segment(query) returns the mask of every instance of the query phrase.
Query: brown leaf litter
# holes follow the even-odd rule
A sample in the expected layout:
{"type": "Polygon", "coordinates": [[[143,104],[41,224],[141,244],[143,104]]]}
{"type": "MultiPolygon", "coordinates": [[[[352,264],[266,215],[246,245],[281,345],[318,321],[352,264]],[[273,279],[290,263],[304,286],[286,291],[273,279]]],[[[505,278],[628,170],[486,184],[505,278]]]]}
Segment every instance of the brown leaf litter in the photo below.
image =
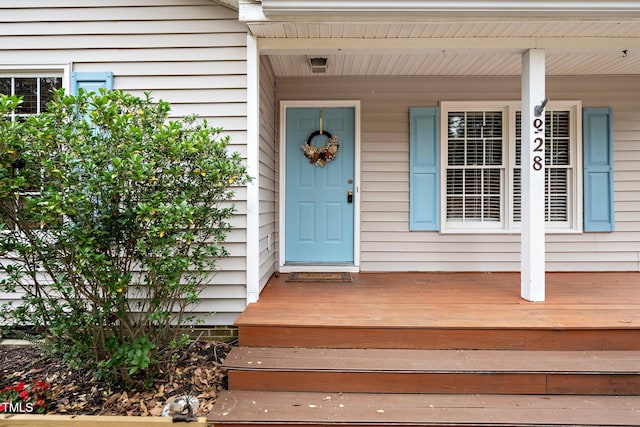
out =
{"type": "Polygon", "coordinates": [[[171,399],[184,395],[193,395],[199,400],[200,406],[196,415],[205,416],[209,413],[219,392],[227,387],[227,375],[221,366],[231,347],[223,342],[194,342],[187,350],[182,360],[166,370],[166,374],[149,387],[137,386],[131,389],[124,389],[111,387],[103,381],[96,380],[92,375],[91,369],[70,369],[61,361],[48,356],[35,346],[0,346],[0,388],[22,381],[45,380],[50,386],[47,397],[49,414],[159,416],[166,402],[171,399]]]}

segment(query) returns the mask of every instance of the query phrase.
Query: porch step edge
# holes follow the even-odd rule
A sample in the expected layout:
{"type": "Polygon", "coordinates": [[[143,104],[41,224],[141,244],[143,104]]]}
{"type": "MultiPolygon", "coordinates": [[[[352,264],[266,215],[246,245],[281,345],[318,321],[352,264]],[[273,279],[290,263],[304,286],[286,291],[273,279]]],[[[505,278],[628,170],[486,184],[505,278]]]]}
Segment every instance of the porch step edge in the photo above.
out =
{"type": "Polygon", "coordinates": [[[477,350],[578,351],[598,351],[602,350],[623,351],[640,351],[640,323],[632,328],[619,329],[597,328],[593,329],[567,328],[552,329],[518,328],[454,328],[420,327],[407,328],[387,327],[341,327],[318,326],[240,326],[238,336],[238,345],[249,347],[281,347],[365,349],[369,348],[388,349],[477,350]]]}
{"type": "Polygon", "coordinates": [[[552,394],[617,395],[640,395],[640,352],[601,352],[551,351],[545,352],[464,350],[413,350],[268,348],[251,348],[241,347],[232,349],[224,364],[228,372],[229,390],[325,392],[420,393],[552,394]]]}
{"type": "Polygon", "coordinates": [[[206,421],[218,425],[259,425],[356,426],[372,425],[428,426],[447,425],[469,426],[506,425],[531,426],[554,425],[609,426],[627,426],[640,425],[640,413],[635,396],[558,396],[536,395],[460,395],[438,394],[430,395],[408,394],[332,393],[312,393],[225,391],[220,394],[206,421]]]}
{"type": "Polygon", "coordinates": [[[233,348],[225,360],[225,368],[232,370],[277,370],[298,371],[319,370],[329,372],[427,372],[439,373],[456,372],[491,373],[508,372],[531,373],[589,373],[640,374],[640,351],[530,351],[508,350],[435,350],[413,349],[336,349],[314,348],[264,347],[241,347],[233,348]]]}

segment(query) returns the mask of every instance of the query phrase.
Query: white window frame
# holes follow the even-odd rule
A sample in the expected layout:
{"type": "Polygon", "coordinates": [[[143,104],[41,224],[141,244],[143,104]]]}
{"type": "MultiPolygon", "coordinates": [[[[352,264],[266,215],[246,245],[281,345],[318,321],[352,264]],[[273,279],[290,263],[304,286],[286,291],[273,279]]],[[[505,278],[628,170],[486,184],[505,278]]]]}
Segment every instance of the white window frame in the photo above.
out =
{"type": "MultiPolygon", "coordinates": [[[[516,222],[513,217],[514,199],[513,194],[516,148],[516,112],[521,111],[521,101],[441,101],[440,106],[440,147],[440,167],[441,171],[440,188],[440,232],[444,234],[519,234],[521,230],[520,222],[516,222]],[[448,154],[448,113],[453,112],[473,112],[476,111],[503,111],[503,136],[504,140],[503,151],[502,180],[504,184],[501,195],[501,222],[463,221],[447,221],[447,176],[448,154]]],[[[568,222],[546,222],[546,233],[566,234],[571,233],[580,233],[582,228],[582,105],[580,101],[566,101],[550,101],[547,105],[546,110],[570,111],[570,163],[568,180],[570,196],[567,202],[568,212],[568,222]]]]}
{"type": "MultiPolygon", "coordinates": [[[[62,82],[62,87],[68,94],[70,86],[70,82],[71,64],[67,63],[63,63],[61,64],[0,64],[0,78],[26,78],[49,77],[60,77],[62,82]]],[[[26,192],[22,195],[36,194],[38,193],[34,191],[32,192],[26,192]]],[[[38,101],[38,111],[40,108],[40,104],[38,101]]]]}
{"type": "Polygon", "coordinates": [[[68,94],[70,86],[71,64],[67,63],[27,64],[0,64],[0,77],[62,77],[62,87],[68,94]]]}

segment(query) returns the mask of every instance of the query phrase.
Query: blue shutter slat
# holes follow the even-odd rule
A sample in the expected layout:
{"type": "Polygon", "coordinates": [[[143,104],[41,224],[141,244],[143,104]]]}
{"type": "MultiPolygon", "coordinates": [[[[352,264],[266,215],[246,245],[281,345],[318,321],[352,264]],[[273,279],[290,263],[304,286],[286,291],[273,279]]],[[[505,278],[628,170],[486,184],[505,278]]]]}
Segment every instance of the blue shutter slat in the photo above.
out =
{"type": "Polygon", "coordinates": [[[71,78],[71,95],[77,95],[79,87],[88,92],[96,92],[101,88],[109,90],[113,89],[113,72],[73,72],[71,78]]]}
{"type": "Polygon", "coordinates": [[[439,202],[440,196],[439,187],[439,111],[437,107],[415,107],[410,109],[410,230],[439,230],[439,202]]]}
{"type": "Polygon", "coordinates": [[[613,176],[613,137],[612,112],[610,108],[584,108],[583,113],[583,151],[584,193],[583,197],[584,227],[584,232],[610,232],[614,230],[614,199],[613,176]]]}

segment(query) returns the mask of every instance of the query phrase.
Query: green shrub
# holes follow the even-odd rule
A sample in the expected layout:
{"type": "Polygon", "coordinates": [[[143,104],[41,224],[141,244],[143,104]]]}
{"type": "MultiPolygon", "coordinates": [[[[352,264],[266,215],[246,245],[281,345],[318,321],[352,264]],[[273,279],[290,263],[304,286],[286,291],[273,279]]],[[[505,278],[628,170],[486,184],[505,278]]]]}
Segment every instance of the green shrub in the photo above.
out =
{"type": "Polygon", "coordinates": [[[222,245],[230,229],[229,219],[233,216],[233,186],[245,184],[249,179],[238,153],[227,154],[229,138],[221,136],[221,130],[191,116],[179,121],[168,121],[169,105],[165,101],[153,102],[148,92],[143,99],[120,91],[81,93],[75,98],[59,90],[45,112],[22,120],[8,120],[21,100],[0,95],[0,193],[0,291],[23,293],[21,305],[3,307],[5,321],[36,327],[72,365],[91,363],[98,367],[98,374],[112,381],[130,382],[136,378],[152,379],[176,349],[176,329],[193,321],[188,312],[198,303],[200,293],[216,268],[216,259],[228,254],[222,245]]]}

